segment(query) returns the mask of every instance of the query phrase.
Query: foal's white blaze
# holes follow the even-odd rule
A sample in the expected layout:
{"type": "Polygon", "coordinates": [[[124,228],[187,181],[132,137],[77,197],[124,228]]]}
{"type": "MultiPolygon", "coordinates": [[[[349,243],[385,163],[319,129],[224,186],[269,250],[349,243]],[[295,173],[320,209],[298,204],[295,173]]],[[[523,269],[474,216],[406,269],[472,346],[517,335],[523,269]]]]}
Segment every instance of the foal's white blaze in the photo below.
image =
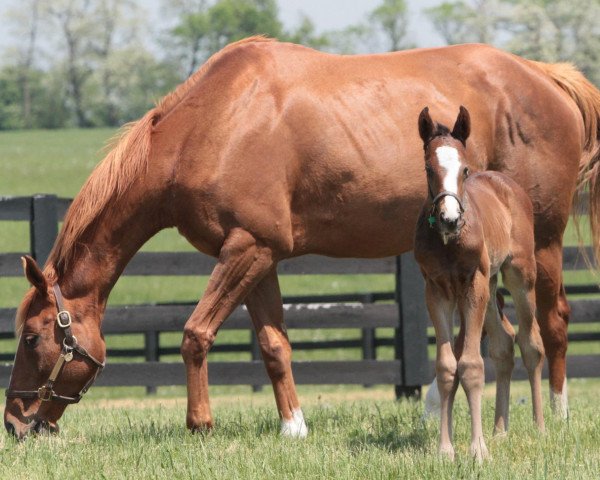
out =
{"type": "Polygon", "coordinates": [[[308,433],[308,429],[304,420],[303,413],[301,409],[297,409],[292,411],[292,418],[288,420],[282,418],[280,435],[296,438],[305,438],[308,433]]]}
{"type": "MultiPolygon", "coordinates": [[[[458,194],[458,177],[461,165],[457,149],[449,146],[441,146],[436,149],[436,153],[440,166],[446,171],[442,182],[444,190],[458,194]]],[[[445,197],[439,207],[443,212],[445,217],[449,220],[457,220],[460,216],[460,206],[458,202],[454,197],[445,197]]]]}

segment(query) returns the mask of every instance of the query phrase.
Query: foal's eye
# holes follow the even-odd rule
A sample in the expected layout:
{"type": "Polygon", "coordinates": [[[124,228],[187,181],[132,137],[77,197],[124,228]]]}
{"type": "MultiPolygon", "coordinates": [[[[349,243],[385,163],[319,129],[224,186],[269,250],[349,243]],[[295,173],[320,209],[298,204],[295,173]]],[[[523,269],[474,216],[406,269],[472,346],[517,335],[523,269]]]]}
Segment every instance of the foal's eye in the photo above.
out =
{"type": "Polygon", "coordinates": [[[431,177],[433,173],[433,171],[431,167],[427,166],[425,167],[426,175],[429,177],[431,177]]]}
{"type": "Polygon", "coordinates": [[[465,167],[463,171],[464,178],[467,178],[469,176],[470,172],[470,171],[468,167],[465,167]]]}
{"type": "Polygon", "coordinates": [[[40,336],[38,335],[31,334],[29,335],[25,335],[24,339],[23,339],[25,346],[31,349],[34,349],[38,344],[40,340],[40,336]]]}

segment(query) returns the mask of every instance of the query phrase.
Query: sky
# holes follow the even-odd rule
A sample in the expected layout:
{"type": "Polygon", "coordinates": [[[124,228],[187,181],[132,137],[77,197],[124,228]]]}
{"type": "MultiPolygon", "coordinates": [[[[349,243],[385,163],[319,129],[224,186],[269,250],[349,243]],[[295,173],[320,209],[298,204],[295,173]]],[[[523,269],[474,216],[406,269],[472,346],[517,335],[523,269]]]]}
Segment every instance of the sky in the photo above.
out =
{"type": "MultiPolygon", "coordinates": [[[[349,25],[358,23],[365,20],[368,13],[381,4],[383,0],[278,0],[280,11],[280,17],[287,28],[291,28],[298,25],[301,17],[301,13],[308,15],[314,23],[318,32],[329,30],[339,30],[349,25]]],[[[431,24],[422,13],[422,9],[441,3],[442,0],[407,0],[411,14],[408,41],[419,46],[436,46],[444,44],[441,38],[434,32],[431,24]]],[[[140,0],[140,4],[145,8],[153,19],[155,24],[165,23],[161,20],[160,7],[165,0],[140,0]]],[[[13,8],[20,3],[19,0],[0,0],[0,20],[9,7],[13,8]]],[[[10,43],[7,30],[0,27],[0,48],[10,43]]]]}

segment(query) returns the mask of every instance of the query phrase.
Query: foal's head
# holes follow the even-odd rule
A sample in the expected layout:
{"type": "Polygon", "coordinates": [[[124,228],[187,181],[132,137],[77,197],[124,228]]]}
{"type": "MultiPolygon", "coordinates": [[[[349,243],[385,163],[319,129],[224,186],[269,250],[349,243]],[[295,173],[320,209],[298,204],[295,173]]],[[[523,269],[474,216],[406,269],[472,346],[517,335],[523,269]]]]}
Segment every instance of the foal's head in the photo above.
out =
{"type": "Polygon", "coordinates": [[[451,238],[457,237],[463,224],[463,207],[462,203],[463,189],[463,183],[469,174],[469,170],[465,163],[466,142],[470,132],[470,117],[467,109],[461,106],[454,126],[451,132],[445,125],[434,123],[430,117],[428,107],[424,108],[419,117],[418,123],[420,135],[424,143],[425,159],[429,199],[432,205],[428,221],[431,226],[439,231],[445,244],[451,238]]]}

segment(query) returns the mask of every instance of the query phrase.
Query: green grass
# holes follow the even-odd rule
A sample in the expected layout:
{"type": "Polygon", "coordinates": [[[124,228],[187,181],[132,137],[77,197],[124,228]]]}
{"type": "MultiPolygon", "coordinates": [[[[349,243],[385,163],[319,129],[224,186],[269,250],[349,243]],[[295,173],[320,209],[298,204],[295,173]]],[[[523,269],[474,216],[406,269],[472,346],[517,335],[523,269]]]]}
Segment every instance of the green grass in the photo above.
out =
{"type": "Polygon", "coordinates": [[[305,440],[284,439],[278,436],[279,424],[270,392],[251,394],[212,389],[216,428],[207,435],[192,435],[184,428],[185,400],[166,396],[158,399],[110,400],[87,398],[81,405],[69,407],[61,423],[59,436],[30,438],[22,444],[0,435],[0,478],[23,479],[101,479],[163,478],[184,479],[261,479],[265,478],[316,479],[410,478],[431,479],[477,478],[484,479],[596,479],[600,470],[600,414],[597,407],[598,380],[570,381],[571,415],[568,422],[558,421],[546,410],[547,434],[541,435],[533,428],[527,384],[514,382],[511,404],[511,429],[507,438],[493,439],[490,434],[493,418],[493,388],[486,388],[483,412],[485,432],[491,459],[480,466],[468,457],[469,419],[464,394],[459,392],[455,409],[455,462],[440,459],[436,453],[438,437],[437,422],[421,423],[421,403],[393,401],[389,389],[375,388],[366,391],[339,387],[300,387],[310,434],[305,440]]]}

